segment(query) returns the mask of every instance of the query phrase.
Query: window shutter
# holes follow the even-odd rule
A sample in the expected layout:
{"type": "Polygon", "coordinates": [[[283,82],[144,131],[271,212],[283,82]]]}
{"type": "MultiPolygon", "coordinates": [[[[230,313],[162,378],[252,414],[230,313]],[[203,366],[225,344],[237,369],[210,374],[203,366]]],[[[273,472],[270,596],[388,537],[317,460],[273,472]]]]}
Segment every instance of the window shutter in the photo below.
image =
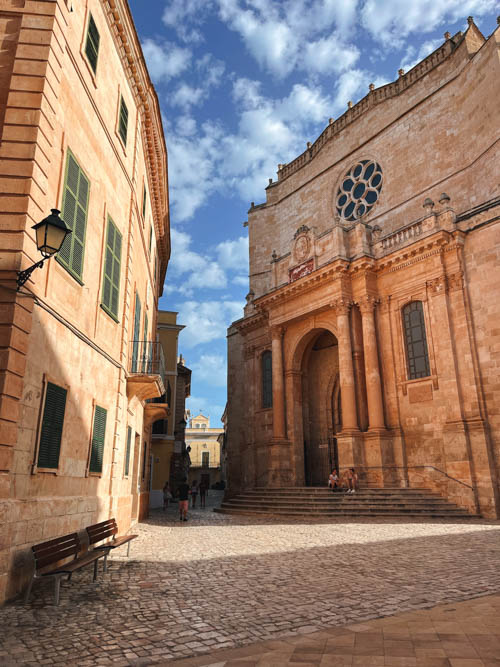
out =
{"type": "Polygon", "coordinates": [[[127,431],[126,453],[125,454],[125,473],[124,471],[125,477],[129,475],[130,453],[131,447],[132,427],[128,426],[127,431]]]}
{"type": "Polygon", "coordinates": [[[143,196],[142,209],[142,213],[143,219],[145,216],[146,208],[147,192],[146,187],[144,184],[143,191],[143,196]]]}
{"type": "Polygon", "coordinates": [[[132,372],[137,372],[139,349],[140,325],[141,307],[141,303],[138,294],[136,293],[134,326],[133,343],[132,372]]]}
{"type": "Polygon", "coordinates": [[[149,255],[151,255],[152,242],[152,238],[153,232],[152,224],[150,224],[149,241],[149,255]]]}
{"type": "Polygon", "coordinates": [[[108,218],[108,225],[106,241],[105,264],[104,271],[102,297],[102,304],[108,312],[116,318],[118,317],[119,291],[120,281],[122,236],[114,224],[111,218],[108,218]]]}
{"type": "Polygon", "coordinates": [[[37,466],[41,468],[58,468],[61,441],[64,421],[65,408],[67,395],[67,390],[52,383],[48,382],[46,392],[44,410],[42,422],[37,466]]]}
{"type": "Polygon", "coordinates": [[[273,403],[272,390],[272,355],[271,351],[265,351],[262,356],[261,361],[262,387],[262,408],[271,408],[273,403]]]}
{"type": "Polygon", "coordinates": [[[94,73],[96,72],[98,57],[100,38],[98,30],[92,15],[90,15],[86,41],[85,52],[94,73]]]}
{"type": "Polygon", "coordinates": [[[65,240],[57,258],[71,273],[81,280],[83,272],[83,264],[89,193],[89,181],[70,152],[68,151],[65,182],[62,207],[62,217],[72,232],[65,240]]]}
{"type": "Polygon", "coordinates": [[[118,129],[120,136],[122,139],[125,145],[127,141],[128,119],[128,109],[122,96],[120,101],[119,124],[119,129],[118,129]]]}
{"type": "Polygon", "coordinates": [[[93,430],[91,454],[90,467],[90,471],[100,473],[102,472],[104,444],[107,415],[107,410],[99,406],[95,406],[93,430]]]}

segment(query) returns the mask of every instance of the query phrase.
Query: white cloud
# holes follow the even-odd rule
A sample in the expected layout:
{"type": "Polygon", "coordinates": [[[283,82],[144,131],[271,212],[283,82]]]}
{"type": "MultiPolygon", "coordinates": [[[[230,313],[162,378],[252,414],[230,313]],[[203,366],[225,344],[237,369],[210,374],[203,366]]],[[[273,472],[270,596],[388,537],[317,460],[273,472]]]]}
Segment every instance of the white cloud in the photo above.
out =
{"type": "Polygon", "coordinates": [[[367,0],[361,11],[361,20],[366,29],[371,33],[372,37],[388,46],[399,47],[403,45],[404,38],[412,32],[417,31],[421,33],[431,32],[439,26],[448,23],[453,23],[469,14],[480,16],[498,8],[498,0],[413,0],[409,2],[401,2],[401,0],[367,0]]]}
{"type": "Polygon", "coordinates": [[[179,37],[184,41],[195,43],[203,41],[203,38],[197,26],[201,24],[204,18],[213,6],[211,0],[170,0],[163,13],[162,20],[167,27],[175,29],[179,37]]]}
{"type": "Polygon", "coordinates": [[[190,367],[192,369],[195,380],[204,382],[210,385],[221,387],[226,385],[227,379],[227,373],[226,360],[222,355],[214,354],[202,354],[197,361],[192,363],[190,367]]]}
{"type": "Polygon", "coordinates": [[[219,265],[226,269],[233,269],[237,270],[248,269],[249,251],[248,236],[243,236],[235,240],[227,240],[218,244],[217,249],[218,259],[219,265]]]}
{"type": "Polygon", "coordinates": [[[143,42],[142,47],[150,75],[153,81],[157,82],[170,79],[180,75],[188,69],[190,65],[192,55],[190,50],[175,45],[167,42],[158,43],[149,38],[143,42]]]}
{"type": "Polygon", "coordinates": [[[214,300],[202,301],[188,300],[177,305],[179,312],[178,321],[182,322],[186,327],[182,334],[182,347],[187,348],[192,348],[200,344],[226,338],[227,328],[231,322],[243,316],[243,304],[237,301],[225,300],[218,301],[214,300]]]}
{"type": "Polygon", "coordinates": [[[339,73],[352,66],[359,56],[358,50],[344,41],[343,36],[354,21],[357,0],[291,0],[285,4],[271,3],[254,0],[219,0],[219,16],[229,27],[240,35],[248,50],[261,67],[281,78],[286,76],[296,69],[310,72],[315,71],[321,73],[339,73]]]}
{"type": "Polygon", "coordinates": [[[174,106],[178,106],[187,110],[193,105],[197,105],[207,96],[207,92],[201,88],[193,87],[183,82],[169,98],[169,103],[174,106]]]}
{"type": "Polygon", "coordinates": [[[235,276],[232,280],[233,283],[239,286],[247,287],[248,289],[249,283],[249,279],[248,275],[242,276],[244,275],[238,275],[240,276],[235,276]]]}
{"type": "MultiPolygon", "coordinates": [[[[186,402],[186,408],[190,410],[192,416],[196,416],[201,413],[205,416],[210,418],[210,428],[217,428],[221,426],[220,421],[224,411],[224,406],[220,404],[215,403],[209,398],[198,396],[190,396],[186,402]]],[[[196,382],[196,377],[193,375],[193,382],[196,382]]]]}
{"type": "Polygon", "coordinates": [[[227,287],[227,279],[224,269],[215,261],[190,249],[192,241],[191,236],[172,227],[171,231],[172,255],[168,270],[166,286],[167,293],[172,292],[169,288],[171,276],[176,282],[176,291],[191,297],[195,288],[221,289],[227,287]]]}

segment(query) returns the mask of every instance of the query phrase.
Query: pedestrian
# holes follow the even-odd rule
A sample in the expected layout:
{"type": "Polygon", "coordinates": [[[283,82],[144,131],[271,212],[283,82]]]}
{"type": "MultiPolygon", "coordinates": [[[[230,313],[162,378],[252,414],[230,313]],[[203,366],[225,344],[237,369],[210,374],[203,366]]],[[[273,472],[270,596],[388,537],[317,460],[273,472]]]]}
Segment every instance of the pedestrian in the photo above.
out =
{"type": "Polygon", "coordinates": [[[205,482],[202,480],[199,485],[200,503],[201,508],[205,508],[206,496],[206,489],[205,482]]]}
{"type": "Polygon", "coordinates": [[[348,472],[347,479],[349,487],[347,493],[355,493],[358,485],[358,476],[356,473],[354,468],[350,468],[348,472]]]}
{"type": "Polygon", "coordinates": [[[179,487],[178,491],[179,499],[179,503],[180,521],[187,521],[187,517],[189,504],[188,498],[190,489],[185,476],[182,482],[179,487]]]}
{"type": "Polygon", "coordinates": [[[332,492],[336,492],[338,490],[339,486],[339,477],[336,469],[333,469],[329,476],[328,484],[332,491],[332,492]]]}
{"type": "Polygon", "coordinates": [[[196,501],[198,493],[198,487],[197,482],[198,481],[194,480],[191,487],[192,508],[196,508],[196,501]]]}
{"type": "Polygon", "coordinates": [[[165,512],[168,508],[169,500],[172,499],[172,495],[169,488],[169,484],[168,481],[166,481],[163,488],[163,508],[165,512]]]}

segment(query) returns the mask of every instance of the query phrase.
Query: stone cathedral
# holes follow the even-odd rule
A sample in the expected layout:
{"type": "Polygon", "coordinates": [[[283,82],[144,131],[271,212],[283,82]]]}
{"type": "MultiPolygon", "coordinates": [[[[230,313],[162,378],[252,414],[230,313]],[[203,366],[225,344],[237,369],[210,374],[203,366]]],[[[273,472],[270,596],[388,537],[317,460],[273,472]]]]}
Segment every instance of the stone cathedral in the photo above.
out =
{"type": "Polygon", "coordinates": [[[333,466],[341,471],[354,465],[365,487],[425,487],[484,517],[499,517],[500,433],[500,26],[486,38],[469,17],[467,31],[449,35],[437,50],[395,81],[379,88],[370,85],[367,95],[334,121],[292,162],[278,166],[278,178],[266,187],[266,201],[249,209],[250,288],[243,316],[228,329],[227,473],[230,495],[255,487],[324,486],[333,466]]]}

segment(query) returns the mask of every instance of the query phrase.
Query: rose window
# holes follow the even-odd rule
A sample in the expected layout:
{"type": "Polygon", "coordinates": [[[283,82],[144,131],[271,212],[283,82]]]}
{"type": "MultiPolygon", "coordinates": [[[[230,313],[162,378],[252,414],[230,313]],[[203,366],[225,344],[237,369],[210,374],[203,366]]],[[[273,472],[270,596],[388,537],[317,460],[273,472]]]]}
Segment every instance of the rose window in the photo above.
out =
{"type": "Polygon", "coordinates": [[[336,195],[336,209],[339,216],[347,221],[355,221],[368,213],[377,201],[382,187],[382,171],[379,164],[371,160],[361,160],[353,166],[345,175],[336,195]]]}

